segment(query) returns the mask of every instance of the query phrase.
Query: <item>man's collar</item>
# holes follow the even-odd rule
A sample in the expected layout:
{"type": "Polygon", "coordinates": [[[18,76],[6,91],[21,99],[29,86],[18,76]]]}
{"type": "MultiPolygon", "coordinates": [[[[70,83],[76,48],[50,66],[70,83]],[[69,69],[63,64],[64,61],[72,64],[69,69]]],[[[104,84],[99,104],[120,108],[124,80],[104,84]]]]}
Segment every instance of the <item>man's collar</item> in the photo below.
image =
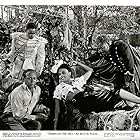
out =
{"type": "MultiPolygon", "coordinates": [[[[29,90],[28,86],[25,84],[25,81],[22,85],[23,88],[29,90]]],[[[38,86],[36,85],[33,87],[36,88],[38,86]]]]}

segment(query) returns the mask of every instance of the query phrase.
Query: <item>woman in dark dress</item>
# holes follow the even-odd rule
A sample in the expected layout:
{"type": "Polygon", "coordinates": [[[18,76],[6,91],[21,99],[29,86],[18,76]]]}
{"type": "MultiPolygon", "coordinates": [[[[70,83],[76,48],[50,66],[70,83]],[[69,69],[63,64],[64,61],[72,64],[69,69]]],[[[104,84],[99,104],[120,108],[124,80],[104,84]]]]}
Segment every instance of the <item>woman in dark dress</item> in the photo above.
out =
{"type": "MultiPolygon", "coordinates": [[[[118,111],[118,112],[116,110],[121,108],[118,107],[123,107],[123,102],[127,100],[132,102],[135,103],[140,104],[140,98],[123,89],[117,90],[115,92],[113,85],[108,83],[104,81],[96,81],[92,82],[92,86],[93,90],[89,91],[86,87],[83,91],[83,87],[86,82],[82,82],[83,77],[79,79],[81,80],[74,80],[74,84],[72,84],[70,78],[71,74],[70,67],[63,65],[58,68],[59,81],[60,83],[56,88],[56,89],[54,93],[55,105],[55,114],[54,127],[55,129],[59,129],[58,125],[62,125],[61,121],[65,122],[66,126],[62,129],[75,130],[91,129],[98,130],[105,129],[106,127],[106,119],[111,116],[112,116],[116,119],[115,117],[117,113],[121,114],[121,116],[129,116],[125,114],[134,114],[131,116],[135,116],[135,115],[138,111],[133,108],[129,109],[129,110],[125,108],[126,110],[122,112],[118,111]],[[94,124],[98,120],[98,125],[91,127],[91,120],[94,124]],[[66,110],[62,110],[61,102],[64,105],[66,110]],[[99,125],[103,123],[103,127],[99,126],[99,125]],[[67,81],[63,81],[66,80],[67,78],[67,81]],[[95,120],[96,117],[96,121],[95,120]]],[[[88,80],[91,74],[92,70],[90,69],[89,73],[88,71],[88,77],[86,74],[86,81],[88,80]]],[[[126,129],[122,127],[118,128],[123,130],[126,129]]],[[[122,119],[122,124],[126,121],[122,119]]],[[[138,119],[138,116],[135,117],[138,119]]],[[[114,123],[116,123],[116,120],[115,121],[114,123]]]]}
{"type": "Polygon", "coordinates": [[[115,87],[115,90],[117,90],[121,88],[125,88],[125,89],[130,91],[134,94],[138,96],[140,96],[140,91],[139,80],[140,76],[139,72],[140,62],[140,57],[137,50],[131,46],[127,43],[121,40],[116,40],[112,41],[110,45],[109,44],[106,36],[102,35],[103,36],[98,36],[96,40],[96,44],[98,49],[97,52],[88,58],[88,61],[90,65],[90,67],[92,67],[95,73],[94,73],[93,77],[102,80],[113,83],[115,87]]]}

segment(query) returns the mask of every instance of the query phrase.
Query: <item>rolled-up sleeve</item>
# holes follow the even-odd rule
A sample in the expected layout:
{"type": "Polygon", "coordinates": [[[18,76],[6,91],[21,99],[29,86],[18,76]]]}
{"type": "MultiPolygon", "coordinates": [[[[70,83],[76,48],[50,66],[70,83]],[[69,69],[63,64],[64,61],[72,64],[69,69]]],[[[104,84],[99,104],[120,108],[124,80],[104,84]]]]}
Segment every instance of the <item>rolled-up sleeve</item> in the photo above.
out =
{"type": "Polygon", "coordinates": [[[62,100],[61,91],[61,90],[60,86],[57,86],[54,92],[53,98],[60,100],[62,100]]]}

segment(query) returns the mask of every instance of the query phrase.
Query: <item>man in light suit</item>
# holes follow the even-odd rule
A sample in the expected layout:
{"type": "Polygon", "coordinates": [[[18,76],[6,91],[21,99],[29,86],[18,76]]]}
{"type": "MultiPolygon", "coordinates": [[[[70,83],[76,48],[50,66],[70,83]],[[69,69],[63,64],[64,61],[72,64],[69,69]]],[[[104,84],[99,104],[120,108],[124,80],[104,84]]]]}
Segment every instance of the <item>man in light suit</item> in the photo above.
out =
{"type": "Polygon", "coordinates": [[[45,45],[47,42],[47,40],[36,35],[36,31],[37,27],[34,23],[29,23],[26,25],[26,29],[24,33],[20,32],[16,32],[11,35],[12,37],[12,41],[11,50],[7,55],[6,60],[11,63],[13,63],[12,72],[11,70],[11,75],[13,79],[17,79],[21,80],[22,75],[23,71],[29,69],[35,69],[39,76],[40,75],[43,69],[44,64],[45,60],[45,45]]]}

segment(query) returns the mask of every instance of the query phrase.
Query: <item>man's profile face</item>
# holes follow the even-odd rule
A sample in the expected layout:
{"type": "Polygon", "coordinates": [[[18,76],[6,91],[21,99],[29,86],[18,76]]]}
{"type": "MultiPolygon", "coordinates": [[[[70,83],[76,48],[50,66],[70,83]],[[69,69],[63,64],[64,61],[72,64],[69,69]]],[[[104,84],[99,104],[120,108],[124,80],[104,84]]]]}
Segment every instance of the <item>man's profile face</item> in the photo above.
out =
{"type": "Polygon", "coordinates": [[[27,33],[27,37],[30,39],[33,39],[35,35],[36,31],[36,29],[29,29],[25,32],[27,33]]]}

